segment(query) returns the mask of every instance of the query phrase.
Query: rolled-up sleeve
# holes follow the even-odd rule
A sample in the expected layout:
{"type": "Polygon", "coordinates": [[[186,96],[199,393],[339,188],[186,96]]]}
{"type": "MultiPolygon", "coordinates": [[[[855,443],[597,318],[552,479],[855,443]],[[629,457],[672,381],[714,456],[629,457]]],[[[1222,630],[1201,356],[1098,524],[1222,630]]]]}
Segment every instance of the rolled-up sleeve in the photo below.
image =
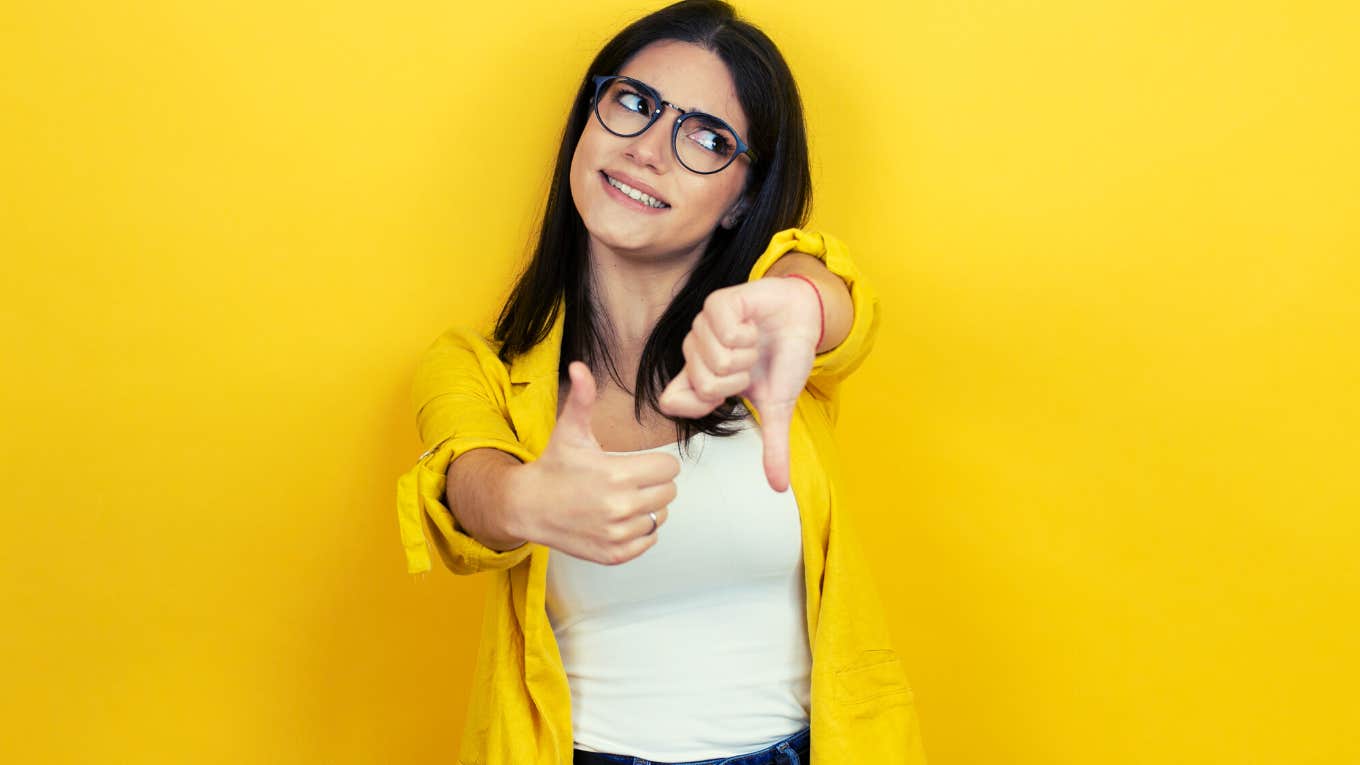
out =
{"type": "Polygon", "coordinates": [[[834,274],[841,278],[849,288],[853,310],[852,325],[847,337],[835,347],[816,355],[806,385],[807,391],[826,406],[831,420],[835,420],[838,385],[860,366],[871,351],[879,330],[881,309],[877,294],[851,258],[845,245],[831,235],[794,228],[781,231],[773,237],[770,244],[750,271],[749,282],[762,278],[771,266],[788,252],[797,251],[815,256],[834,274]]]}
{"type": "Polygon", "coordinates": [[[412,396],[420,437],[426,449],[412,468],[398,479],[398,512],[401,537],[409,573],[428,571],[432,566],[424,531],[429,531],[435,547],[448,568],[457,575],[514,567],[531,554],[529,543],[501,553],[486,547],[461,529],[444,501],[448,465],[463,453],[476,448],[496,448],[527,462],[535,458],[518,440],[511,424],[504,393],[509,387],[506,369],[484,339],[470,330],[458,327],[446,331],[421,355],[413,381],[412,396]]]}

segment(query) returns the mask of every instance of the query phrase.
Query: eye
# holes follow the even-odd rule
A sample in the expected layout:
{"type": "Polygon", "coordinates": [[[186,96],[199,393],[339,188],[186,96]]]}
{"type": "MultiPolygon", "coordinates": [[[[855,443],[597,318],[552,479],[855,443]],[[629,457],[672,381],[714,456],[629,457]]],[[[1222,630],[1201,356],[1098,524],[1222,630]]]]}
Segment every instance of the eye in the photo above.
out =
{"type": "Polygon", "coordinates": [[[643,95],[635,91],[627,90],[620,90],[615,95],[615,101],[626,110],[643,115],[649,115],[652,110],[649,100],[643,95]]]}
{"type": "Polygon", "coordinates": [[[724,130],[706,126],[701,126],[687,134],[688,138],[707,151],[725,157],[731,154],[735,146],[730,136],[724,130]]]}

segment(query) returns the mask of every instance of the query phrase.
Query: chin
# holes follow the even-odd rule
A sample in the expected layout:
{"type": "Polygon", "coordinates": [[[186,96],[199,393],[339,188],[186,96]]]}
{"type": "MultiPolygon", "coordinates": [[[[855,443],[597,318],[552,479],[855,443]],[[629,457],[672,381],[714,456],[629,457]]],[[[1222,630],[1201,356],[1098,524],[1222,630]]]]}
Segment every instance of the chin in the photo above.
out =
{"type": "MultiPolygon", "coordinates": [[[[657,246],[658,240],[665,238],[653,221],[629,220],[606,209],[603,215],[597,206],[596,214],[589,217],[582,216],[583,224],[591,238],[614,251],[621,252],[635,252],[652,249],[657,246]]],[[[606,205],[611,203],[606,199],[606,205]]]]}
{"type": "Polygon", "coordinates": [[[587,229],[591,237],[602,245],[619,254],[644,254],[656,248],[654,232],[642,231],[621,226],[619,227],[606,227],[596,230],[587,229]]]}

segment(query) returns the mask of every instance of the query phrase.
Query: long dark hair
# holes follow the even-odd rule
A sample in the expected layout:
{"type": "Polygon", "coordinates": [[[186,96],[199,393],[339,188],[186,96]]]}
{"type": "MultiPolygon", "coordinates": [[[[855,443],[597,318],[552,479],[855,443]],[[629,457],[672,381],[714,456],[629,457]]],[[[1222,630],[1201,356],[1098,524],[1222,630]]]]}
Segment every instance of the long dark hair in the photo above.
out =
{"type": "MultiPolygon", "coordinates": [[[[714,52],[727,66],[749,124],[747,141],[760,161],[751,165],[743,198],[750,201],[738,224],[730,230],[719,226],[685,284],[658,320],[641,353],[634,390],[635,416],[640,422],[644,405],[658,412],[659,394],[684,366],[682,342],[711,291],[745,282],[753,265],[778,230],[805,225],[811,203],[811,182],[802,103],[790,69],[773,42],[759,29],[738,17],[733,8],[721,0],[682,0],[635,21],[610,40],[589,65],[573,103],[558,152],[538,239],[532,258],[500,312],[494,331],[500,359],[507,363],[545,339],[555,321],[559,298],[564,308],[559,384],[567,379],[567,361],[581,359],[593,370],[607,369],[620,388],[627,390],[607,346],[606,329],[591,300],[587,232],[573,201],[569,177],[574,150],[592,114],[593,74],[616,74],[632,56],[651,43],[670,39],[695,44],[714,52]]],[[[723,437],[736,431],[727,425],[742,417],[733,411],[741,399],[733,395],[708,416],[695,419],[667,417],[675,423],[682,447],[697,431],[723,437]]]]}

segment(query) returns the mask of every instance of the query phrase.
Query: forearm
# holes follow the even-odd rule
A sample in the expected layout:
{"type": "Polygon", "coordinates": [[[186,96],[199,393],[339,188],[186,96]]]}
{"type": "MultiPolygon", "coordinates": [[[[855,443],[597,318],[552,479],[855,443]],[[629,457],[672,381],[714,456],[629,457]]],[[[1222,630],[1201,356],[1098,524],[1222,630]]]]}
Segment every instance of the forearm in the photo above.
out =
{"type": "Polygon", "coordinates": [[[765,278],[780,277],[790,274],[798,274],[812,280],[820,291],[825,314],[825,332],[821,343],[815,351],[821,353],[836,347],[848,336],[853,322],[853,304],[848,286],[841,278],[827,269],[820,259],[807,253],[791,251],[773,263],[765,274],[765,278]]]}
{"type": "Polygon", "coordinates": [[[512,502],[514,471],[524,466],[516,457],[491,447],[469,450],[450,463],[446,476],[446,503],[454,518],[456,527],[490,549],[501,552],[517,548],[526,542],[513,531],[514,517],[512,502]]]}

